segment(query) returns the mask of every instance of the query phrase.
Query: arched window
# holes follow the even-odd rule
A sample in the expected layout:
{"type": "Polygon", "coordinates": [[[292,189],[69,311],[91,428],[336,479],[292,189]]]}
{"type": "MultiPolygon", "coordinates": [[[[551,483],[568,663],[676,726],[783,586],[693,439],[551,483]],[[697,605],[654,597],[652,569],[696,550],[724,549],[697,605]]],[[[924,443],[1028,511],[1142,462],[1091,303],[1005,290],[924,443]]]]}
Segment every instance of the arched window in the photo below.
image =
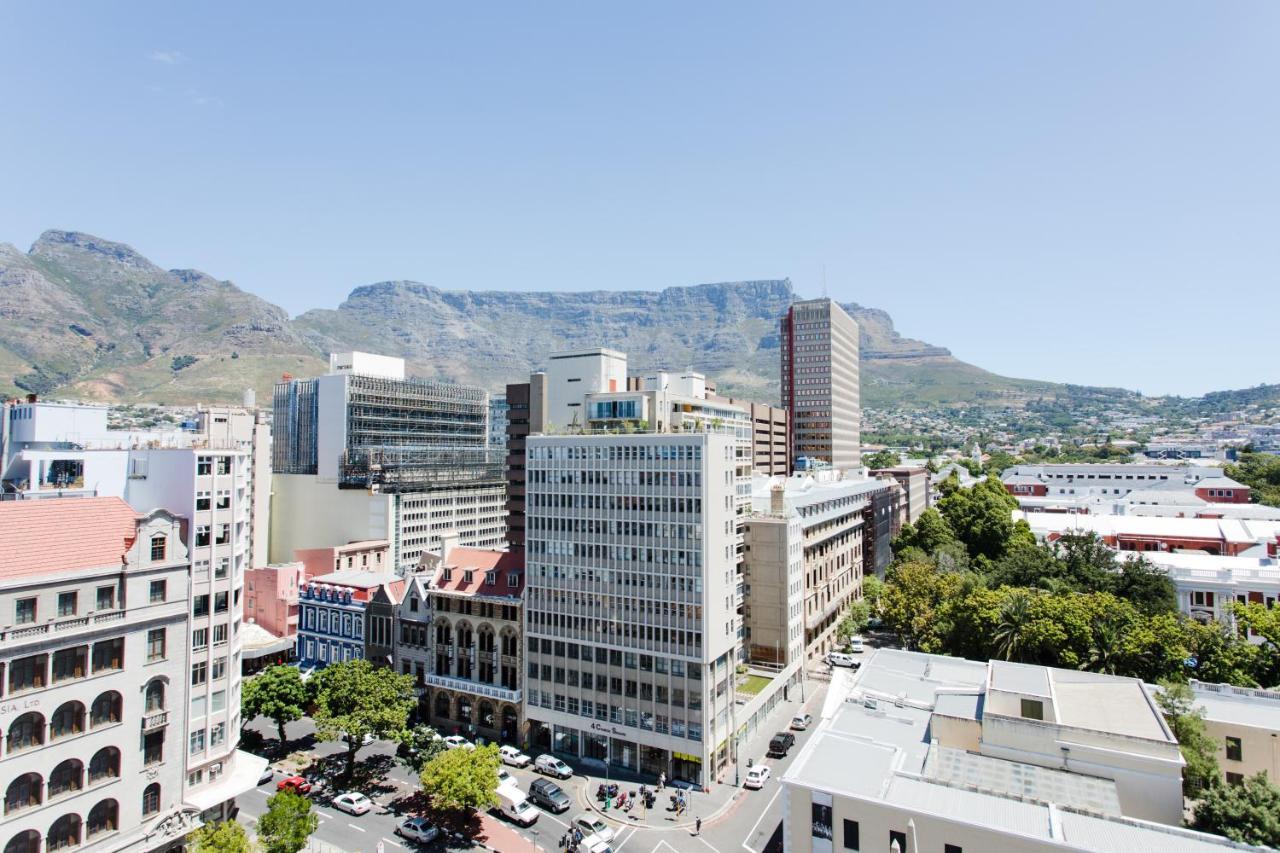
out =
{"type": "Polygon", "coordinates": [[[465,648],[469,648],[473,643],[473,633],[469,624],[465,623],[460,623],[457,630],[457,642],[460,647],[465,648]]]}
{"type": "Polygon", "coordinates": [[[96,804],[89,813],[87,823],[87,838],[93,838],[104,833],[116,831],[118,827],[118,805],[116,799],[106,799],[96,804]]]}
{"type": "Polygon", "coordinates": [[[39,805],[42,801],[41,797],[43,784],[40,776],[35,773],[26,773],[15,778],[7,788],[4,805],[4,811],[6,815],[29,807],[39,805]]]}
{"type": "Polygon", "coordinates": [[[98,696],[94,701],[91,707],[90,723],[92,727],[120,722],[122,715],[122,697],[117,691],[108,691],[98,696]]]}
{"type": "Polygon", "coordinates": [[[103,748],[96,753],[91,760],[89,768],[89,783],[91,784],[113,778],[118,778],[120,774],[120,751],[115,747],[109,746],[103,748]]]}
{"type": "Polygon", "coordinates": [[[450,717],[449,699],[447,695],[441,692],[437,692],[434,699],[435,713],[436,717],[443,720],[448,720],[450,717]]]}
{"type": "Polygon", "coordinates": [[[160,811],[161,789],[159,783],[152,783],[145,788],[142,799],[142,809],[144,817],[152,815],[160,811]]]}
{"type": "Polygon", "coordinates": [[[28,712],[23,714],[14,721],[9,728],[7,742],[7,751],[11,753],[44,744],[45,724],[43,716],[35,712],[28,712]]]}
{"type": "Polygon", "coordinates": [[[145,696],[146,713],[152,713],[158,711],[163,710],[165,706],[165,686],[163,682],[159,680],[155,680],[147,685],[145,696]]]}
{"type": "Polygon", "coordinates": [[[84,705],[77,701],[71,701],[60,706],[51,719],[51,736],[53,740],[81,733],[84,729],[84,705]]]}
{"type": "Polygon", "coordinates": [[[14,836],[7,842],[4,853],[40,853],[41,838],[37,830],[27,830],[14,836]]]}
{"type": "Polygon", "coordinates": [[[493,652],[495,649],[495,636],[492,630],[487,627],[483,626],[479,629],[479,650],[482,652],[493,652]]]}
{"type": "Polygon", "coordinates": [[[48,793],[50,798],[67,792],[80,790],[83,786],[83,763],[78,759],[67,759],[56,766],[50,775],[48,783],[48,793]]]}
{"type": "Polygon", "coordinates": [[[46,839],[46,851],[54,851],[79,846],[81,839],[81,818],[75,814],[67,814],[57,819],[49,829],[46,839]]]}

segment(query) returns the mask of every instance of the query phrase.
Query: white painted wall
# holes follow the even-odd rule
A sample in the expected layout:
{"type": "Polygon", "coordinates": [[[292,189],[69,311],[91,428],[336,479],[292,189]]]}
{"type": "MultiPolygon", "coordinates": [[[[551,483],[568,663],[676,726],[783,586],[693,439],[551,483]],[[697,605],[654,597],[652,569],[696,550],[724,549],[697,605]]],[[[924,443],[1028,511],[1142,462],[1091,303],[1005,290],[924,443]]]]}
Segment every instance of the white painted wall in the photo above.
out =
{"type": "Polygon", "coordinates": [[[375,539],[392,539],[392,495],[369,493],[363,490],[340,489],[316,476],[296,474],[273,474],[271,530],[269,557],[271,563],[291,561],[295,549],[341,545],[351,541],[375,539]]]}

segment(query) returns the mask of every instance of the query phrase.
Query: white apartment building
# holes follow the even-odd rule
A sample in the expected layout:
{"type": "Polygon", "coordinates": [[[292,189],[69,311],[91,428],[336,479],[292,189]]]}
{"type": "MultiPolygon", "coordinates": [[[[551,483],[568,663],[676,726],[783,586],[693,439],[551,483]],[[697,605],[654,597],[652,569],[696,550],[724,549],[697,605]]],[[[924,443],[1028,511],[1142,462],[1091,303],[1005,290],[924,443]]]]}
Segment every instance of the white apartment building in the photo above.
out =
{"type": "MultiPolygon", "coordinates": [[[[1280,598],[1280,563],[1275,556],[1223,556],[1204,553],[1173,551],[1149,551],[1142,554],[1145,559],[1169,574],[1177,594],[1179,610],[1199,620],[1216,620],[1234,627],[1235,618],[1230,605],[1234,603],[1256,603],[1272,608],[1280,598]]],[[[1263,637],[1251,631],[1249,641],[1259,644],[1265,642],[1263,637]]]]}
{"type": "Polygon", "coordinates": [[[574,425],[585,427],[587,418],[584,412],[584,397],[589,394],[625,391],[627,387],[627,357],[625,353],[598,347],[583,350],[553,353],[549,358],[545,372],[546,401],[543,422],[549,431],[568,428],[574,425]]]}
{"type": "Polygon", "coordinates": [[[1133,679],[995,661],[989,664],[882,648],[872,653],[856,673],[839,672],[828,694],[817,728],[781,779],[784,820],[784,849],[793,853],[830,853],[840,850],[959,853],[979,851],[1208,851],[1246,848],[1220,837],[1180,829],[1183,813],[1181,778],[1184,759],[1147,686],[1133,679]]]}
{"type": "Polygon", "coordinates": [[[252,490],[251,521],[249,528],[249,565],[253,568],[265,567],[268,563],[268,541],[270,529],[271,484],[272,470],[271,428],[263,411],[231,407],[202,407],[197,414],[197,431],[208,447],[241,449],[247,453],[252,490]]]}
{"type": "Polygon", "coordinates": [[[1255,689],[1191,681],[1196,708],[1202,712],[1207,736],[1216,742],[1218,763],[1225,782],[1232,785],[1261,772],[1266,772],[1271,780],[1280,779],[1280,691],[1255,689]]]}
{"type": "Polygon", "coordinates": [[[527,439],[526,584],[524,636],[526,644],[525,713],[533,749],[555,751],[652,775],[706,785],[730,762],[735,666],[743,657],[743,520],[749,499],[750,453],[734,435],[710,433],[532,436],[527,439]]]}
{"type": "Polygon", "coordinates": [[[75,847],[94,850],[155,850],[174,846],[201,823],[229,817],[236,796],[254,786],[266,761],[236,750],[239,734],[239,663],[230,644],[224,642],[223,672],[214,677],[205,658],[193,647],[192,603],[199,600],[183,520],[160,508],[142,517],[120,498],[0,502],[0,691],[0,722],[7,736],[0,760],[0,784],[5,785],[4,832],[7,851],[29,853],[75,847]],[[230,714],[209,712],[206,684],[218,682],[230,714]],[[201,671],[205,682],[191,685],[201,671]]]}

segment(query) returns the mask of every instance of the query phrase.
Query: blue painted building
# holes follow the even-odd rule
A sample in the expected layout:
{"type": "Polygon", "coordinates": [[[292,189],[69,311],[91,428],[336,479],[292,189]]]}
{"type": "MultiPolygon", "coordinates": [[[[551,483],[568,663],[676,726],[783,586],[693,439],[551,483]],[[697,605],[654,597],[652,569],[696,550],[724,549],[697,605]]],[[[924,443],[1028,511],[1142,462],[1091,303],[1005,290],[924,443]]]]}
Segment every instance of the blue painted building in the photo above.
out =
{"type": "Polygon", "coordinates": [[[299,594],[299,623],[297,641],[297,660],[304,669],[322,667],[329,663],[370,657],[369,646],[389,644],[391,625],[380,625],[382,618],[375,614],[382,602],[397,602],[405,582],[391,574],[365,571],[341,571],[312,578],[303,585],[299,594]],[[386,642],[379,636],[386,632],[386,642]]]}

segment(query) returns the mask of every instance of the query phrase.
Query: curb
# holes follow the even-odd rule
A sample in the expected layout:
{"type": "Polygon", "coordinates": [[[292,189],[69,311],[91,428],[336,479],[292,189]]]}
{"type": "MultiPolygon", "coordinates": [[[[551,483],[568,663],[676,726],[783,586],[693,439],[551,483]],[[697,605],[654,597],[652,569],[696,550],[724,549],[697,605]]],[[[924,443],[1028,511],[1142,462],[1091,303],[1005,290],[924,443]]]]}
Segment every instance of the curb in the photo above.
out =
{"type": "MultiPolygon", "coordinates": [[[[579,804],[584,804],[587,810],[598,814],[605,820],[624,827],[629,826],[639,829],[679,829],[694,828],[697,817],[684,822],[674,822],[656,826],[637,820],[623,819],[601,809],[589,793],[590,784],[580,791],[579,804]]],[[[728,800],[713,811],[701,818],[704,826],[720,818],[736,804],[747,790],[738,788],[730,796],[728,800]]],[[[594,777],[583,777],[589,781],[594,777]]]]}

